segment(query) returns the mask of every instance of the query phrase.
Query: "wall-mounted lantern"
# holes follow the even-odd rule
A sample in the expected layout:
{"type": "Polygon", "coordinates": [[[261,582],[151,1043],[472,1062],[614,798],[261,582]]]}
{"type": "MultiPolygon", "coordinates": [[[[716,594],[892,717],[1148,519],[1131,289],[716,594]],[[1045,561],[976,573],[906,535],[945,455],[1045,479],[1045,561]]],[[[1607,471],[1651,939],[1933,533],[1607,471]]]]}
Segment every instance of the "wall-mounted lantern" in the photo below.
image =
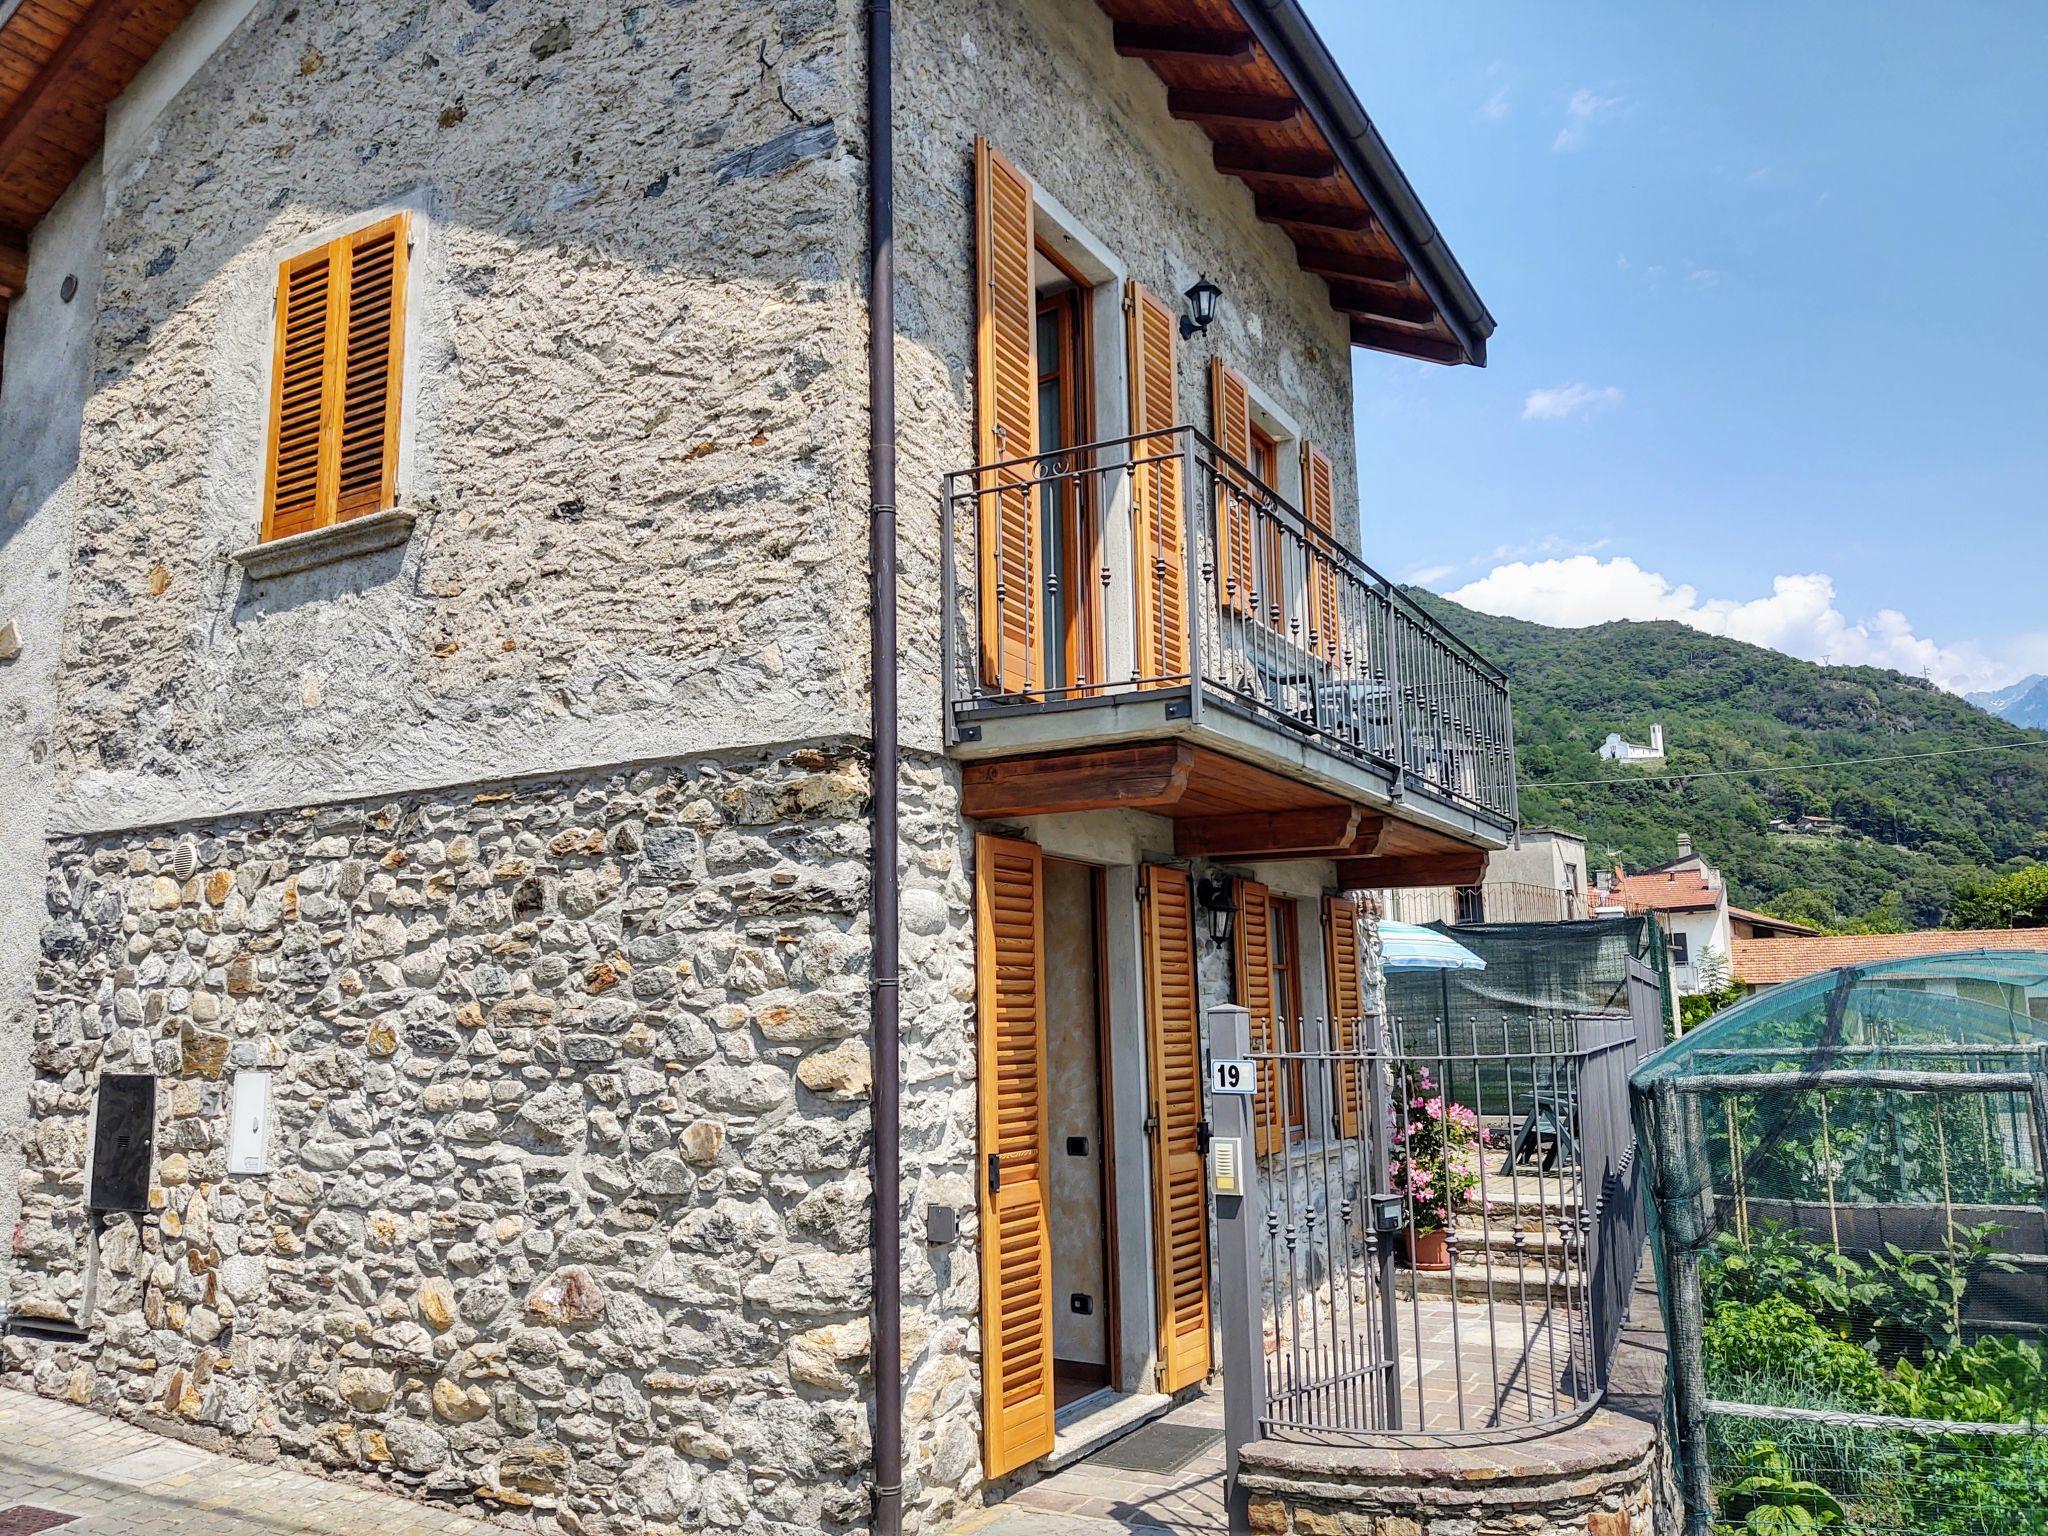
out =
{"type": "Polygon", "coordinates": [[[1237,907],[1233,882],[1226,877],[1213,873],[1203,877],[1196,888],[1197,903],[1205,916],[1210,937],[1218,947],[1227,945],[1231,940],[1237,907]]]}
{"type": "Polygon", "coordinates": [[[1180,319],[1180,334],[1183,339],[1190,339],[1205,332],[1215,319],[1222,291],[1204,275],[1184,293],[1189,310],[1180,319]]]}

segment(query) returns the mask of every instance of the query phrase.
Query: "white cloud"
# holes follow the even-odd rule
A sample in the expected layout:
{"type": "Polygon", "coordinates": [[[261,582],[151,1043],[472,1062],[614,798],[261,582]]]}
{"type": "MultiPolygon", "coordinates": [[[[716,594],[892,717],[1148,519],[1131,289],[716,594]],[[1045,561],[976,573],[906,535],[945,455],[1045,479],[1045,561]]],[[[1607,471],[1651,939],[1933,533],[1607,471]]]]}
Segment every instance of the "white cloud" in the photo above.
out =
{"type": "Polygon", "coordinates": [[[1523,420],[1563,420],[1608,409],[1618,405],[1624,397],[1621,389],[1614,386],[1595,387],[1581,382],[1532,390],[1525,398],[1522,414],[1523,420]]]}
{"type": "Polygon", "coordinates": [[[1947,646],[1918,634],[1905,614],[1889,608],[1852,623],[1836,605],[1833,579],[1820,573],[1775,576],[1770,595],[1750,599],[1704,598],[1692,584],[1676,583],[1622,555],[1604,560],[1580,554],[1566,558],[1504,564],[1447,595],[1457,602],[1481,610],[1563,627],[1581,627],[1614,620],[1672,620],[1706,632],[1837,665],[1873,665],[1929,677],[1955,692],[1999,686],[2048,663],[2048,634],[2020,636],[1989,649],[1973,639],[1947,646]]]}
{"type": "Polygon", "coordinates": [[[1601,96],[1587,87],[1579,87],[1566,102],[1566,119],[1553,141],[1552,152],[1564,152],[1577,149],[1584,144],[1593,123],[1623,105],[1624,98],[1617,96],[1601,96]]]}
{"type": "Polygon", "coordinates": [[[1454,565],[1446,564],[1439,564],[1422,567],[1412,572],[1408,578],[1410,584],[1431,587],[1436,583],[1456,573],[1458,568],[1454,565]]]}
{"type": "Polygon", "coordinates": [[[1503,121],[1511,112],[1510,88],[1502,85],[1480,107],[1479,114],[1482,119],[1494,122],[1503,121]]]}

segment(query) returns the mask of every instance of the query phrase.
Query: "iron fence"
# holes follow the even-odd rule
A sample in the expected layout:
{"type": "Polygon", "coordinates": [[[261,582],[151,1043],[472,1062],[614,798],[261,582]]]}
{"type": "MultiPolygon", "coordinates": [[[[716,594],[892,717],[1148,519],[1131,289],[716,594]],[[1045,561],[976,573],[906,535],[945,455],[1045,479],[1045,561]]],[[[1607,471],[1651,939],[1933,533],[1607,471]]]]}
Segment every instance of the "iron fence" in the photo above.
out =
{"type": "MultiPolygon", "coordinates": [[[[1242,1107],[1249,1185],[1246,1199],[1219,1213],[1219,1249],[1243,1249],[1237,1290],[1226,1263],[1221,1308],[1225,1337],[1242,1336],[1240,1379],[1226,1358],[1225,1394],[1238,1400],[1243,1435],[1342,1441],[1481,1443],[1521,1437],[1580,1418],[1601,1399],[1646,1236],[1627,1086],[1629,1072],[1663,1041],[1661,991],[1654,971],[1631,961],[1627,1013],[1369,1019],[1330,1031],[1310,1025],[1302,1048],[1273,1048],[1256,1020],[1242,1025],[1259,1092],[1242,1107]]],[[[1212,1015],[1212,1042],[1227,1039],[1244,1014],[1227,1008],[1212,1015]]],[[[1240,1109],[1218,1100],[1219,1135],[1240,1109]]]]}
{"type": "Polygon", "coordinates": [[[1341,757],[1379,766],[1408,786],[1512,825],[1516,815],[1512,715],[1505,676],[1200,431],[1184,426],[955,471],[946,477],[943,501],[944,667],[949,730],[1002,714],[1101,705],[1147,691],[1183,693],[1190,718],[1211,706],[1256,719],[1341,757]],[[974,579],[960,581],[962,556],[974,579]]]}

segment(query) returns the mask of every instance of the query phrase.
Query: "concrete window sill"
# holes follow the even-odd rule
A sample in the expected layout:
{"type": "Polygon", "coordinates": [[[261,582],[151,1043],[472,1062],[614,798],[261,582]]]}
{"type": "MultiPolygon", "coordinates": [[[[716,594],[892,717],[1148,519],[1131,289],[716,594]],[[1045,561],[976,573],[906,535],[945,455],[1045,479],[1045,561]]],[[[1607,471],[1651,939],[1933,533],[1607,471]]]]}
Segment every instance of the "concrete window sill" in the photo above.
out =
{"type": "Polygon", "coordinates": [[[255,544],[234,552],[231,557],[253,579],[265,579],[294,573],[400,545],[408,541],[416,518],[410,510],[394,508],[295,535],[255,544]]]}

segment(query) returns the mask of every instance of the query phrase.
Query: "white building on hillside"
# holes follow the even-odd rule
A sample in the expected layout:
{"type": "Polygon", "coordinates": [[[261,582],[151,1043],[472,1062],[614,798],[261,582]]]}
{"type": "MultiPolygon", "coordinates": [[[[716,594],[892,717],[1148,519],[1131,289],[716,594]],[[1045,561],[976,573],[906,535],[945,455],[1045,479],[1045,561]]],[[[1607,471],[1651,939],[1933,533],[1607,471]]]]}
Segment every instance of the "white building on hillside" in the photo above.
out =
{"type": "Polygon", "coordinates": [[[1619,733],[1610,733],[1598,751],[1603,759],[1621,762],[1661,761],[1666,757],[1662,724],[1654,724],[1652,728],[1650,742],[1647,746],[1626,741],[1619,733]]]}

